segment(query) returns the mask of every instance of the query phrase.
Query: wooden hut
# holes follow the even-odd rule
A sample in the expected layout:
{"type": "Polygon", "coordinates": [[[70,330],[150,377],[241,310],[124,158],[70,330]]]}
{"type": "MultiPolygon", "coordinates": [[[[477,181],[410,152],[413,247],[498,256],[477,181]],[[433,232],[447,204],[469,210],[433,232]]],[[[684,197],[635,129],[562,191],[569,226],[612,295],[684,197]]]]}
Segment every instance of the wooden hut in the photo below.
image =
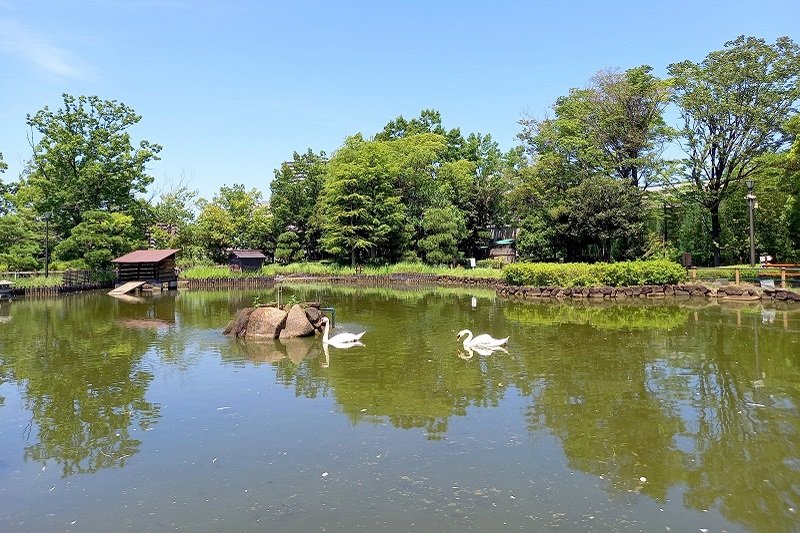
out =
{"type": "Polygon", "coordinates": [[[266,256],[259,250],[244,250],[234,249],[229,251],[229,265],[231,270],[240,271],[256,271],[261,269],[266,258],[266,256]]]}
{"type": "Polygon", "coordinates": [[[135,251],[117,258],[111,261],[117,265],[117,284],[140,281],[149,283],[154,286],[162,286],[166,285],[170,288],[177,288],[177,282],[176,255],[179,249],[169,249],[163,250],[150,249],[135,251]]]}
{"type": "Polygon", "coordinates": [[[507,263],[512,263],[516,261],[516,256],[515,239],[500,239],[502,240],[495,241],[489,249],[489,259],[498,259],[507,263]]]}

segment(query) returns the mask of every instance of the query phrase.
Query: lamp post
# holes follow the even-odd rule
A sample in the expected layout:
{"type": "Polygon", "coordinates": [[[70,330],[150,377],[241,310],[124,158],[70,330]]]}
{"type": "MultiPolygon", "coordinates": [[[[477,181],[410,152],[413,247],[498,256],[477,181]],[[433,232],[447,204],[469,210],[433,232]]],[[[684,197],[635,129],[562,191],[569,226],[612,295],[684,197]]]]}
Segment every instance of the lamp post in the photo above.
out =
{"type": "Polygon", "coordinates": [[[44,214],[45,225],[46,223],[45,240],[45,258],[44,256],[45,264],[45,278],[49,277],[49,221],[52,215],[51,211],[44,214]]]}
{"type": "Polygon", "coordinates": [[[753,210],[756,197],[753,193],[754,184],[754,180],[748,179],[746,182],[748,193],[746,197],[749,207],[749,227],[750,249],[750,266],[755,267],[755,252],[754,229],[754,221],[753,210]]]}

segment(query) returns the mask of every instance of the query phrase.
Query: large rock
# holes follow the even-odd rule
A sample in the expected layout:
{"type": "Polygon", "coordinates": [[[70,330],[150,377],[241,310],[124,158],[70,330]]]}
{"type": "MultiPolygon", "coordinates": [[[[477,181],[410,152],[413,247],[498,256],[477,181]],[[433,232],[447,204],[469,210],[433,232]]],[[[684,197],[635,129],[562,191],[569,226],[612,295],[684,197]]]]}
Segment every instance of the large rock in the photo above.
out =
{"type": "Polygon", "coordinates": [[[309,307],[305,309],[305,313],[310,323],[315,324],[321,319],[323,315],[321,311],[316,307],[309,307]]]}
{"type": "Polygon", "coordinates": [[[228,325],[223,332],[224,335],[233,335],[237,337],[243,336],[245,334],[250,315],[253,312],[254,308],[244,308],[237,312],[237,314],[234,320],[230,321],[228,325]]]}
{"type": "Polygon", "coordinates": [[[287,312],[273,307],[258,307],[249,315],[245,338],[267,338],[276,339],[283,328],[287,320],[287,312]]]}
{"type": "Polygon", "coordinates": [[[297,337],[303,337],[313,335],[314,331],[314,327],[309,320],[304,309],[299,304],[295,304],[290,310],[286,319],[285,327],[280,332],[279,336],[281,339],[297,337]]]}

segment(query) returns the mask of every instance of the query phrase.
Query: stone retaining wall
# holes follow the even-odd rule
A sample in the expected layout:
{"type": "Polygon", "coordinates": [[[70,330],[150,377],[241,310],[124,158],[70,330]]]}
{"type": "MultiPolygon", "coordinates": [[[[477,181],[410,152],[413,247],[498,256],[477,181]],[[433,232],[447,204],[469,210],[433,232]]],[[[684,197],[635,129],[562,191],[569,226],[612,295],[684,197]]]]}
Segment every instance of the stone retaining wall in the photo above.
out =
{"type": "Polygon", "coordinates": [[[800,293],[784,289],[763,289],[755,287],[733,286],[726,286],[715,288],[699,284],[685,284],[681,285],[654,285],[619,287],[581,287],[571,288],[549,287],[503,286],[497,288],[497,294],[502,297],[529,299],[548,298],[599,299],[646,298],[715,298],[730,301],[757,301],[761,300],[778,301],[800,301],[800,293]]]}

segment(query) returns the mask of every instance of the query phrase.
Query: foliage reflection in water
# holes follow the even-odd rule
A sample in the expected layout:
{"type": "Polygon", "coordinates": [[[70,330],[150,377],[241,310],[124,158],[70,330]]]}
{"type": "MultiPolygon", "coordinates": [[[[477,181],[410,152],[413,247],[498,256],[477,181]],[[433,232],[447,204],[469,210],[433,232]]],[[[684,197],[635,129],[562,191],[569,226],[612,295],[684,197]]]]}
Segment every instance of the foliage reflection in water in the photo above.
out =
{"type": "Polygon", "coordinates": [[[275,292],[187,292],[119,302],[100,293],[2,304],[0,328],[0,529],[67,529],[73,520],[95,529],[115,526],[256,529],[266,521],[274,528],[492,529],[509,526],[527,528],[663,529],[790,530],[796,528],[800,482],[800,311],[749,307],[645,302],[614,305],[580,302],[532,304],[500,301],[489,290],[284,287],[283,297],[317,301],[336,308],[338,331],[367,331],[364,347],[325,351],[319,338],[251,343],[219,334],[236,310],[259,299],[276,299],[275,292]],[[465,328],[511,338],[507,353],[466,356],[454,333],[465,328]]]}

